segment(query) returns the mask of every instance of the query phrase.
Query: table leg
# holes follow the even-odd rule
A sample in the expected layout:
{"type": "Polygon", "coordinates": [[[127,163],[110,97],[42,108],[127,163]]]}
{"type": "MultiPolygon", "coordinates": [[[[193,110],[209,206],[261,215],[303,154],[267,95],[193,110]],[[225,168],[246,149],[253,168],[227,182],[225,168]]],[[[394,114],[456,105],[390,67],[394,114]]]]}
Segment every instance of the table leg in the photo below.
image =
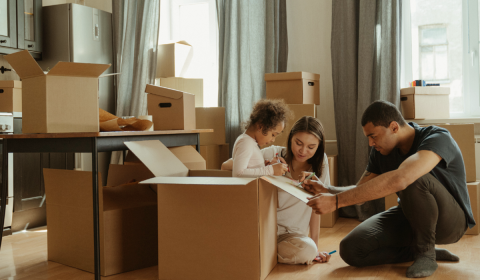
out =
{"type": "Polygon", "coordinates": [[[92,177],[93,199],[93,212],[94,218],[93,216],[94,226],[94,259],[95,265],[94,263],[95,280],[101,280],[100,253],[100,244],[99,221],[99,197],[98,174],[98,159],[97,142],[97,138],[93,137],[92,140],[92,177]]]}
{"type": "Polygon", "coordinates": [[[198,152],[199,154],[200,152],[200,133],[197,133],[197,140],[196,149],[198,152]]]}
{"type": "Polygon", "coordinates": [[[2,145],[2,184],[0,200],[1,200],[0,219],[1,232],[0,233],[0,249],[2,244],[3,234],[4,224],[6,212],[6,208],[8,185],[8,159],[7,144],[7,140],[3,138],[2,145]]]}

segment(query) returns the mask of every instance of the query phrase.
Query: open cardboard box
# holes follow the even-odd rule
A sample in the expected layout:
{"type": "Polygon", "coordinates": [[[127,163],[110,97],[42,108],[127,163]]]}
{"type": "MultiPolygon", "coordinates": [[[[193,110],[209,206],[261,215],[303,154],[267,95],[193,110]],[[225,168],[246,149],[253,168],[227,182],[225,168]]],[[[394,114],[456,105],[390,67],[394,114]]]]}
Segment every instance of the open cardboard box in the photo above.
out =
{"type": "Polygon", "coordinates": [[[277,262],[277,222],[276,218],[278,186],[305,202],[310,195],[288,183],[288,178],[266,176],[259,178],[213,178],[211,174],[224,171],[211,172],[207,170],[200,171],[201,175],[190,170],[159,141],[125,142],[125,144],[150,170],[156,177],[140,183],[157,185],[158,203],[159,279],[265,279],[277,262]],[[194,177],[196,176],[211,176],[206,178],[194,177]]]}
{"type": "MultiPolygon", "coordinates": [[[[124,184],[132,180],[139,181],[152,177],[151,171],[140,165],[111,165],[107,182],[108,187],[103,187],[99,178],[99,187],[101,275],[106,276],[157,265],[158,249],[157,228],[157,202],[156,195],[149,185],[124,184]]],[[[94,273],[92,176],[92,172],[50,169],[44,169],[45,190],[47,198],[48,246],[48,260],[94,273]]]]}

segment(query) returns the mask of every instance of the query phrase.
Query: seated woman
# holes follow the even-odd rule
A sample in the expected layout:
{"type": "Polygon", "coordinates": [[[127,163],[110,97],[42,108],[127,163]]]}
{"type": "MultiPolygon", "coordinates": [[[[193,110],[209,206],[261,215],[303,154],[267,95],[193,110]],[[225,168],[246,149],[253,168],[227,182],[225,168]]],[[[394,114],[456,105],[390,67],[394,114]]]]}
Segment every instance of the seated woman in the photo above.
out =
{"type": "MultiPolygon", "coordinates": [[[[320,263],[327,262],[331,256],[326,252],[318,252],[318,245],[320,216],[314,213],[311,208],[301,201],[281,189],[277,189],[278,193],[277,224],[277,236],[278,262],[289,264],[311,264],[315,261],[320,263]],[[307,237],[309,232],[311,237],[307,237]]],[[[329,171],[327,157],[325,153],[324,130],[322,125],[318,119],[306,116],[296,122],[289,133],[287,148],[279,146],[271,146],[261,150],[267,165],[274,164],[279,160],[283,163],[288,164],[289,170],[285,175],[293,179],[299,179],[304,177],[304,172],[314,172],[325,185],[330,185],[329,171]]],[[[233,160],[230,159],[222,164],[222,170],[233,170],[233,160]]]]}

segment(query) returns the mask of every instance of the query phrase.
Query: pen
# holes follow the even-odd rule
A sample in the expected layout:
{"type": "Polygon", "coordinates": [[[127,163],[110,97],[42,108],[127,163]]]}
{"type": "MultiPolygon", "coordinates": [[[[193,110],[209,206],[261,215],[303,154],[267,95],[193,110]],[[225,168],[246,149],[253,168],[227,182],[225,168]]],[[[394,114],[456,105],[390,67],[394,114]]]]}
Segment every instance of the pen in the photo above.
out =
{"type": "Polygon", "coordinates": [[[329,253],[327,254],[331,255],[332,255],[332,254],[337,252],[338,251],[334,250],[329,253]]]}
{"type": "Polygon", "coordinates": [[[307,176],[303,181],[298,184],[297,183],[297,187],[300,187],[304,181],[312,178],[315,174],[315,172],[313,172],[308,176],[307,176]]]}

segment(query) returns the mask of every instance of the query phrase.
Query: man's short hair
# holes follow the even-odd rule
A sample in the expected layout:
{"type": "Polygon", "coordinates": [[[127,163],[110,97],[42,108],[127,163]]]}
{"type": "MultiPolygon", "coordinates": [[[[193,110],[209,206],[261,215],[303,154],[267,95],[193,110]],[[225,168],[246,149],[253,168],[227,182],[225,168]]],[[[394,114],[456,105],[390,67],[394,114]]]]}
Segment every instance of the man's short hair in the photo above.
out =
{"type": "Polygon", "coordinates": [[[388,128],[391,122],[395,121],[401,126],[406,125],[406,122],[402,115],[395,105],[387,101],[378,100],[370,104],[364,112],[362,117],[361,124],[363,128],[367,123],[371,122],[375,126],[383,126],[388,128]]]}

